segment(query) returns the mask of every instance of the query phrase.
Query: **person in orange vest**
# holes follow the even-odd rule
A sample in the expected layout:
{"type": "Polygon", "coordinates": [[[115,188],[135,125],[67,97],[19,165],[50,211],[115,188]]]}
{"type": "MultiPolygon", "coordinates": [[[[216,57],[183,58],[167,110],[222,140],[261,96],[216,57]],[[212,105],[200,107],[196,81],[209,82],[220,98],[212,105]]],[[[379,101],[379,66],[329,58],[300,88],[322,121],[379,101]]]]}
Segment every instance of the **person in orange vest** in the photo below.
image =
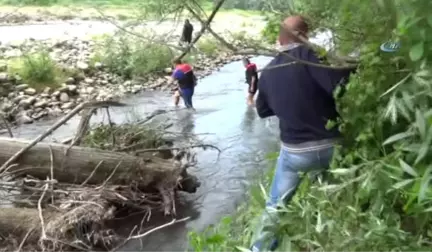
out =
{"type": "Polygon", "coordinates": [[[257,67],[253,62],[252,64],[248,58],[244,58],[243,60],[243,64],[246,69],[245,73],[246,81],[247,85],[248,83],[248,92],[247,101],[248,105],[253,105],[254,103],[254,97],[257,91],[257,86],[258,78],[257,67]]]}
{"type": "Polygon", "coordinates": [[[192,67],[188,64],[184,63],[180,60],[174,61],[175,69],[172,75],[172,78],[177,81],[178,87],[174,96],[174,100],[175,106],[178,106],[180,96],[183,100],[186,108],[190,109],[194,109],[193,106],[192,99],[194,92],[195,87],[197,83],[197,79],[193,71],[192,67]]]}

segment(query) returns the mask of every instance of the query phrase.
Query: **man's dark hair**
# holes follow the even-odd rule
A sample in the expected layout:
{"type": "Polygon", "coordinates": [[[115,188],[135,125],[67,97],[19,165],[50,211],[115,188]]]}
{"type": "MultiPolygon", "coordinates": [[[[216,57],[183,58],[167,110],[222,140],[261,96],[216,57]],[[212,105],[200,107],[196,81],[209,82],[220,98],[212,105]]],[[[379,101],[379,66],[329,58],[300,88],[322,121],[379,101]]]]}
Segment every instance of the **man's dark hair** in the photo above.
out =
{"type": "Polygon", "coordinates": [[[251,61],[247,58],[243,58],[243,62],[247,63],[248,65],[250,62],[251,61]]]}
{"type": "Polygon", "coordinates": [[[181,59],[177,59],[172,62],[177,65],[182,64],[182,60],[181,59]]]}

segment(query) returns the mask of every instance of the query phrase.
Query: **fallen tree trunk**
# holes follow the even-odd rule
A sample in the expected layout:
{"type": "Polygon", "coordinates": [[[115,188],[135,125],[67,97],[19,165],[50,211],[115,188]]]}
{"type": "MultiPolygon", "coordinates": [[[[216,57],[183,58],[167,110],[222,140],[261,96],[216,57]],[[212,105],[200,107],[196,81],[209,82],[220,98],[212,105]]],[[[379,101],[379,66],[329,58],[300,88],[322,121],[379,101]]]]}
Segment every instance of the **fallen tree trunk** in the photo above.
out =
{"type": "Polygon", "coordinates": [[[93,246],[99,243],[106,241],[108,237],[104,234],[110,229],[105,229],[105,221],[113,218],[114,216],[105,201],[100,199],[94,199],[94,201],[80,205],[70,206],[60,210],[49,209],[21,208],[0,208],[0,237],[6,237],[9,239],[0,240],[1,249],[7,251],[16,250],[19,243],[24,246],[22,250],[43,250],[43,244],[49,244],[53,251],[71,250],[72,248],[82,250],[82,247],[73,246],[72,242],[79,240],[81,245],[93,246]]]}
{"type": "MultiPolygon", "coordinates": [[[[97,185],[111,184],[120,185],[134,185],[141,189],[158,188],[156,187],[174,185],[181,179],[184,184],[180,186],[180,190],[191,192],[195,192],[197,187],[199,187],[199,182],[192,175],[192,179],[186,178],[181,161],[172,159],[164,159],[153,156],[150,158],[143,158],[124,153],[108,151],[84,147],[73,147],[69,149],[65,155],[68,145],[53,143],[40,142],[23,154],[17,161],[18,165],[9,167],[8,172],[17,175],[30,175],[39,179],[43,180],[49,177],[53,174],[53,179],[64,183],[79,184],[83,183],[97,185]]],[[[5,138],[0,137],[0,162],[4,163],[12,156],[31,142],[29,140],[5,138]]]]}
{"type": "Polygon", "coordinates": [[[28,232],[33,232],[29,234],[27,240],[35,241],[39,240],[41,227],[40,226],[40,221],[38,211],[37,209],[23,208],[0,208],[0,237],[7,237],[10,235],[21,238],[25,237],[28,232]]]}

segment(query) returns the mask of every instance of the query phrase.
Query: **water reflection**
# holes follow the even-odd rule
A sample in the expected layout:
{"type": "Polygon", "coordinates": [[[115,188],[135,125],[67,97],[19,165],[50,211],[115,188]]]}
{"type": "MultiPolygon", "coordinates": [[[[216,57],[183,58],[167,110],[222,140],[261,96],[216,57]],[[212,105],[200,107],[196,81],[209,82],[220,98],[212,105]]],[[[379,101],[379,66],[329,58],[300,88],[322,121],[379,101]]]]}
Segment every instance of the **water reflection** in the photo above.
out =
{"type": "Polygon", "coordinates": [[[242,132],[253,133],[254,124],[256,116],[256,111],[254,107],[252,106],[247,106],[246,111],[245,111],[241,125],[242,132]]]}
{"type": "Polygon", "coordinates": [[[195,126],[194,121],[194,111],[188,110],[184,110],[182,111],[183,115],[179,118],[182,125],[181,129],[181,133],[188,134],[194,133],[193,132],[193,130],[195,126]]]}

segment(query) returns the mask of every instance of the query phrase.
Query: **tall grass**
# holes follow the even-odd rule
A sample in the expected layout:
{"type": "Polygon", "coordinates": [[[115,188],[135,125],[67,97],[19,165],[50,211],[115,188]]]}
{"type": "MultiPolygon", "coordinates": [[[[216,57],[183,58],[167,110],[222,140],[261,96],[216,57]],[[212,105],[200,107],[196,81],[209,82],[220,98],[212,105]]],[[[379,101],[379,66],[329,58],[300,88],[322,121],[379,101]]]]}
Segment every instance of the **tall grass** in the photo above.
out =
{"type": "Polygon", "coordinates": [[[57,87],[64,78],[65,74],[59,67],[51,58],[48,52],[43,50],[36,53],[27,53],[20,57],[12,59],[8,62],[8,73],[11,75],[17,75],[22,78],[25,83],[37,90],[41,90],[45,87],[57,87]]]}

